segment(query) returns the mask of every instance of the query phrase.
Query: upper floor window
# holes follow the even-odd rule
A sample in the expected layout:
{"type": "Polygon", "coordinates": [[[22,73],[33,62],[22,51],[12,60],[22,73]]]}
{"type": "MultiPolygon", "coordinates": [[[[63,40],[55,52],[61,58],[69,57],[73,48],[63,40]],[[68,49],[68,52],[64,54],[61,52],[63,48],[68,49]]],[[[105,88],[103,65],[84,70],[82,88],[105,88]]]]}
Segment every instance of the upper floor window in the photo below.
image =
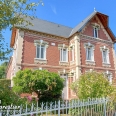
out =
{"type": "Polygon", "coordinates": [[[109,64],[109,49],[106,48],[106,46],[102,47],[101,46],[102,55],[102,59],[103,63],[109,64]]]}
{"type": "Polygon", "coordinates": [[[86,60],[92,60],[92,49],[93,48],[90,47],[86,48],[86,60]]]}
{"type": "Polygon", "coordinates": [[[36,58],[34,58],[34,62],[36,63],[40,62],[38,63],[47,63],[46,56],[46,50],[48,47],[48,42],[41,40],[34,40],[34,43],[36,47],[36,58]]]}
{"type": "Polygon", "coordinates": [[[93,31],[93,37],[98,38],[99,37],[99,33],[100,25],[96,23],[92,23],[93,31]]]}
{"type": "Polygon", "coordinates": [[[85,44],[86,52],[86,61],[94,61],[94,46],[92,44],[88,43],[85,44]]]}
{"type": "Polygon", "coordinates": [[[60,51],[60,61],[64,62],[68,62],[68,52],[67,48],[61,48],[60,51]]]}
{"type": "Polygon", "coordinates": [[[98,27],[94,27],[93,29],[94,33],[94,37],[97,38],[98,38],[98,27]]]}
{"type": "Polygon", "coordinates": [[[42,59],[46,59],[46,49],[45,45],[37,45],[36,50],[36,58],[42,59]]]}
{"type": "Polygon", "coordinates": [[[58,44],[58,48],[60,51],[60,57],[59,64],[62,65],[68,65],[68,45],[62,44],[58,44]]]}

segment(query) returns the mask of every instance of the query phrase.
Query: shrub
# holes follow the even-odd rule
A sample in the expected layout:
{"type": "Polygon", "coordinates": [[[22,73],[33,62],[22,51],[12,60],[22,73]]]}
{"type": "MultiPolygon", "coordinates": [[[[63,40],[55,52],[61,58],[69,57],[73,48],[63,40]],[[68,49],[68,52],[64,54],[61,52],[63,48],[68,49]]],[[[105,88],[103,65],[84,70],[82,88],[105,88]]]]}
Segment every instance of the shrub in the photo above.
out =
{"type": "Polygon", "coordinates": [[[62,92],[63,86],[63,80],[58,74],[51,72],[49,72],[45,70],[36,70],[34,71],[29,69],[25,69],[27,70],[20,71],[17,73],[15,77],[13,77],[14,84],[13,88],[13,92],[14,91],[19,94],[22,93],[30,93],[34,92],[38,93],[38,90],[40,94],[39,95],[39,99],[40,97],[41,101],[44,101],[45,102],[50,100],[54,98],[59,99],[62,92]],[[49,98],[48,96],[49,94],[49,98]]]}
{"type": "Polygon", "coordinates": [[[76,94],[79,98],[80,99],[86,99],[90,97],[91,98],[107,97],[108,96],[112,93],[114,92],[114,88],[109,82],[105,76],[101,73],[95,72],[89,72],[87,73],[86,73],[80,76],[78,80],[77,80],[73,83],[72,83],[71,87],[76,94]]]}
{"type": "Polygon", "coordinates": [[[0,105],[5,106],[13,104],[16,105],[20,105],[20,104],[25,102],[25,100],[20,98],[20,97],[13,92],[10,87],[10,80],[4,79],[0,79],[0,96],[1,104],[0,105]]]}

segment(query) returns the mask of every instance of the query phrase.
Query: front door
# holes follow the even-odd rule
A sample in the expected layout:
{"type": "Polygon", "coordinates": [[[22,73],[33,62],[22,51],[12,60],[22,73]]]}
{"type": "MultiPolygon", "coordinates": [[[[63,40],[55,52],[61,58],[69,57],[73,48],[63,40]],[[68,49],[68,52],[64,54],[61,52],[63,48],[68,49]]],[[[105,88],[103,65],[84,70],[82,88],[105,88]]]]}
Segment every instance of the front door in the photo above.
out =
{"type": "Polygon", "coordinates": [[[68,81],[67,74],[63,74],[59,75],[62,76],[60,77],[64,79],[64,87],[62,93],[62,99],[66,99],[64,100],[68,99],[68,81]]]}

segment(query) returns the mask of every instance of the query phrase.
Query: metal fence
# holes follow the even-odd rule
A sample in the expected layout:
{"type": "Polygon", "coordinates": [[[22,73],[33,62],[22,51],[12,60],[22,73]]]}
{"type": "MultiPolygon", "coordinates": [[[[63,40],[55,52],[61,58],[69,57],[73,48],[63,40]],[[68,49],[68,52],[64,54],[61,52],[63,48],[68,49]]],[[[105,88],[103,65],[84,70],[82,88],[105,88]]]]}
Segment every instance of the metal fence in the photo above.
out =
{"type": "Polygon", "coordinates": [[[1,114],[0,115],[1,116],[116,116],[115,109],[115,104],[108,99],[106,98],[98,98],[94,99],[80,100],[63,101],[54,102],[48,103],[43,103],[38,105],[38,103],[29,105],[26,104],[25,106],[21,105],[19,109],[0,109],[1,114]]]}

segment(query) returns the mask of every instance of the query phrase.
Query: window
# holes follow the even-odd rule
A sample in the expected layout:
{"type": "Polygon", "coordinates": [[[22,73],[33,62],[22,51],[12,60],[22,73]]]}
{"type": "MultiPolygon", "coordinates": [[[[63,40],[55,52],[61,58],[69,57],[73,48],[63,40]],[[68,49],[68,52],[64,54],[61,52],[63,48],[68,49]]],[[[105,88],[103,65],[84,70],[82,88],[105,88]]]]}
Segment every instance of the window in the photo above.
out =
{"type": "Polygon", "coordinates": [[[68,62],[68,50],[65,48],[61,48],[60,51],[60,61],[64,62],[68,62]]]}
{"type": "Polygon", "coordinates": [[[106,77],[110,83],[111,85],[112,83],[112,73],[108,71],[106,71],[105,74],[106,77]]]}
{"type": "Polygon", "coordinates": [[[94,61],[93,55],[93,51],[92,47],[87,47],[86,50],[86,60],[90,61],[94,61]]]}
{"type": "Polygon", "coordinates": [[[97,38],[98,38],[98,28],[96,27],[94,27],[94,37],[97,38]]]}
{"type": "Polygon", "coordinates": [[[102,59],[103,63],[104,63],[108,64],[109,62],[109,54],[107,49],[102,49],[102,59]]]}
{"type": "Polygon", "coordinates": [[[36,48],[36,55],[34,59],[34,63],[47,64],[46,53],[46,51],[49,45],[49,43],[43,40],[34,40],[34,44],[36,48]]]}
{"type": "Polygon", "coordinates": [[[94,56],[94,45],[88,42],[89,43],[85,43],[84,46],[86,54],[86,64],[90,63],[91,64],[92,62],[92,65],[95,65],[94,56]]]}
{"type": "Polygon", "coordinates": [[[74,46],[71,51],[72,53],[72,61],[74,61],[74,46]]]}
{"type": "Polygon", "coordinates": [[[105,51],[101,52],[103,53],[103,62],[106,63],[107,63],[107,52],[105,51]]]}
{"type": "Polygon", "coordinates": [[[45,45],[37,45],[36,58],[42,59],[46,59],[45,49],[45,45]]]}

